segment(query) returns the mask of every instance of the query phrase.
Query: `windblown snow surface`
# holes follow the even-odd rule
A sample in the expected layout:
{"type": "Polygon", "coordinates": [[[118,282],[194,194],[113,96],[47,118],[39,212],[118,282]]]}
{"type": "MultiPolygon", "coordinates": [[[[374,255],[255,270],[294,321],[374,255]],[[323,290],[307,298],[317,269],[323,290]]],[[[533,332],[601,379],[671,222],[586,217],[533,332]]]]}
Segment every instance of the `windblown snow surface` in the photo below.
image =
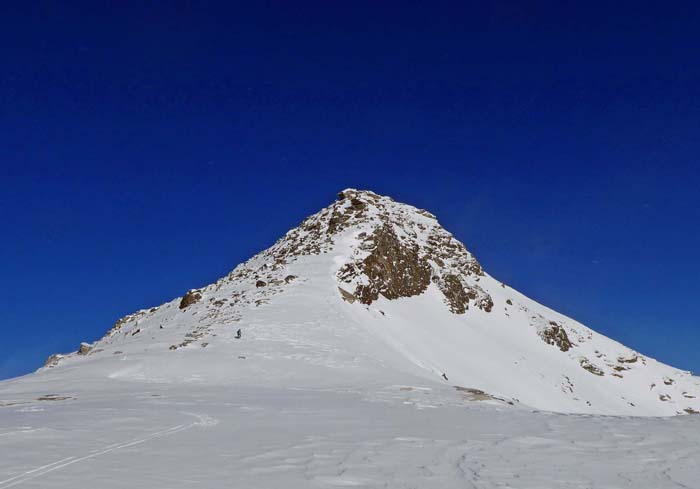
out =
{"type": "Polygon", "coordinates": [[[700,415],[700,381],[689,373],[663,365],[533,301],[486,274],[474,257],[426,212],[375,194],[347,189],[335,203],[306,220],[275,244],[212,285],[192,290],[180,299],[124,317],[98,342],[81,345],[79,352],[51,357],[43,369],[26,377],[0,382],[0,487],[83,488],[177,488],[186,487],[295,488],[344,486],[406,488],[564,488],[700,488],[700,415]]]}

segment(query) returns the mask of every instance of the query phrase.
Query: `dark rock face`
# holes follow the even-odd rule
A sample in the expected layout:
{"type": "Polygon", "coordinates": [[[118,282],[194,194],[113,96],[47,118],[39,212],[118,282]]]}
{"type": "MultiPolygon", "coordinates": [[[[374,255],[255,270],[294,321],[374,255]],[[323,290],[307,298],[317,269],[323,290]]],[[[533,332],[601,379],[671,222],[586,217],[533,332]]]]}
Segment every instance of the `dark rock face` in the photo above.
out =
{"type": "Polygon", "coordinates": [[[408,212],[404,209],[392,207],[394,202],[370,192],[362,192],[349,189],[338,194],[339,202],[332,207],[327,217],[327,233],[333,235],[351,226],[366,222],[367,216],[374,216],[381,224],[372,231],[358,233],[358,250],[370,253],[364,259],[346,264],[338,272],[338,278],[345,283],[358,283],[351,294],[361,303],[370,304],[381,295],[388,299],[414,296],[425,292],[431,281],[440,289],[451,312],[461,315],[467,311],[471,300],[477,308],[488,312],[492,310],[493,302],[490,296],[475,283],[484,273],[479,263],[458,240],[439,226],[433,215],[423,210],[414,209],[408,212]],[[426,218],[435,222],[426,222],[426,218]]]}
{"type": "Polygon", "coordinates": [[[567,351],[574,346],[569,339],[567,334],[563,327],[555,322],[550,321],[550,325],[540,333],[540,335],[544,341],[548,344],[557,346],[563,353],[567,351]]]}
{"type": "Polygon", "coordinates": [[[258,280],[255,285],[256,285],[256,288],[264,287],[268,284],[266,282],[262,280],[258,280]]]}
{"type": "Polygon", "coordinates": [[[184,309],[198,302],[202,297],[201,293],[197,290],[190,290],[182,299],[179,305],[179,309],[184,309]]]}
{"type": "Polygon", "coordinates": [[[442,267],[445,262],[453,263],[454,268],[467,275],[483,276],[484,272],[480,264],[466,249],[463,244],[458,241],[445,231],[441,230],[442,232],[434,232],[429,236],[426,249],[428,257],[442,267]]]}
{"type": "Polygon", "coordinates": [[[360,220],[364,217],[364,212],[367,206],[368,205],[357,197],[350,197],[350,206],[346,208],[338,207],[333,207],[332,213],[328,222],[327,232],[330,234],[334,234],[346,228],[351,224],[360,220]]]}
{"type": "Polygon", "coordinates": [[[402,297],[410,297],[423,293],[429,285],[431,276],[431,268],[427,260],[420,258],[418,254],[417,246],[409,246],[402,243],[388,224],[374,232],[371,238],[373,245],[373,251],[363,260],[357,264],[349,264],[343,267],[339,273],[340,280],[352,278],[359,271],[367,277],[370,283],[366,285],[362,284],[357,286],[354,294],[362,304],[369,304],[378,299],[380,294],[390,300],[402,297]]]}
{"type": "Polygon", "coordinates": [[[455,275],[450,274],[443,277],[441,281],[439,281],[438,285],[445,297],[445,299],[449,306],[451,311],[456,314],[464,314],[468,308],[469,299],[476,299],[476,294],[472,291],[465,290],[459,278],[455,275]]]}
{"type": "Polygon", "coordinates": [[[440,278],[436,276],[433,279],[437,284],[443,294],[451,312],[458,314],[463,314],[469,309],[469,300],[474,301],[474,305],[478,308],[487,312],[491,312],[493,305],[492,298],[482,289],[476,285],[470,285],[464,282],[458,275],[452,274],[448,274],[440,278]]]}
{"type": "Polygon", "coordinates": [[[80,355],[85,355],[89,353],[93,348],[92,345],[82,342],[84,343],[81,343],[79,348],[77,352],[80,355]]]}
{"type": "Polygon", "coordinates": [[[351,207],[356,211],[360,211],[365,209],[366,205],[363,201],[358,198],[352,198],[351,201],[351,207]]]}
{"type": "Polygon", "coordinates": [[[481,289],[477,287],[477,289],[482,295],[477,298],[476,304],[478,308],[483,310],[488,313],[492,311],[493,305],[494,305],[491,296],[486,293],[481,289]]]}
{"type": "Polygon", "coordinates": [[[342,282],[359,284],[344,289],[353,294],[358,301],[369,305],[381,295],[388,299],[413,296],[425,292],[431,280],[440,288],[451,311],[460,315],[466,311],[471,300],[478,309],[490,312],[493,306],[492,298],[475,283],[484,273],[479,263],[465,247],[449,233],[440,227],[434,215],[424,210],[398,206],[389,197],[383,197],[372,192],[347,189],[338,194],[337,202],[315,215],[308,218],[278,242],[271,251],[278,262],[285,263],[301,255],[319,254],[330,250],[338,235],[353,226],[368,225],[372,228],[356,235],[359,250],[370,253],[366,258],[345,265],[336,274],[342,282]],[[424,240],[418,234],[428,235],[424,240]]]}

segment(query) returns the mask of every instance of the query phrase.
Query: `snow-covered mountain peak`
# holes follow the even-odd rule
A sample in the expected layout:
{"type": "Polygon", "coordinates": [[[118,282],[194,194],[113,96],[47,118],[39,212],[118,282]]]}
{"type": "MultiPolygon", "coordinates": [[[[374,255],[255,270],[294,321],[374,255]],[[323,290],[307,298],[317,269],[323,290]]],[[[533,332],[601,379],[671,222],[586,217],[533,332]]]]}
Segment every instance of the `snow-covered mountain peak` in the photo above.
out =
{"type": "Polygon", "coordinates": [[[449,388],[466,399],[521,404],[546,410],[616,414],[665,415],[700,411],[700,379],[650,359],[530,299],[490,276],[464,245],[441,226],[433,214],[370,191],[344,189],[332,204],[301,222],[270,247],[240,265],[218,282],[191,290],[173,301],[123,317],[98,342],[82,345],[75,354],[51,356],[42,374],[70,374],[69,366],[113,379],[155,382],[203,382],[211,384],[250,384],[352,388],[420,382],[449,388]]]}
{"type": "Polygon", "coordinates": [[[463,313],[469,308],[470,300],[475,307],[489,311],[493,305],[491,298],[478,284],[483,271],[479,263],[467,249],[438,223],[436,217],[428,212],[369,191],[346,189],[339,193],[335,203],[305,220],[296,228],[287,233],[271,250],[276,263],[283,263],[303,255],[325,253],[332,251],[341,252],[345,260],[336,275],[340,282],[339,289],[343,298],[351,303],[357,300],[364,304],[370,304],[381,296],[389,300],[423,294],[433,282],[444,295],[445,303],[455,313],[463,313]]]}

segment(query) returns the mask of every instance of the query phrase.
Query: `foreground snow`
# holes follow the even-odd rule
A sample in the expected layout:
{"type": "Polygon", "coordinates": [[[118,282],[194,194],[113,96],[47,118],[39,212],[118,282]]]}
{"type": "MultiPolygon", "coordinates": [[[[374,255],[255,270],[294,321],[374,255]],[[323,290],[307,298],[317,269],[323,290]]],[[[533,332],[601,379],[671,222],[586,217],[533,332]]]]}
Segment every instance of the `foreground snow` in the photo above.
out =
{"type": "Polygon", "coordinates": [[[0,489],[13,487],[72,488],[196,487],[201,488],[296,488],[349,486],[363,487],[476,488],[505,487],[528,488],[653,488],[698,487],[700,447],[700,417],[632,418],[553,414],[468,400],[451,388],[419,385],[378,385],[371,389],[298,389],[242,387],[231,389],[192,385],[138,384],[110,381],[102,385],[66,385],[62,388],[40,379],[0,382],[0,489]],[[70,399],[51,400],[47,393],[70,399]]]}

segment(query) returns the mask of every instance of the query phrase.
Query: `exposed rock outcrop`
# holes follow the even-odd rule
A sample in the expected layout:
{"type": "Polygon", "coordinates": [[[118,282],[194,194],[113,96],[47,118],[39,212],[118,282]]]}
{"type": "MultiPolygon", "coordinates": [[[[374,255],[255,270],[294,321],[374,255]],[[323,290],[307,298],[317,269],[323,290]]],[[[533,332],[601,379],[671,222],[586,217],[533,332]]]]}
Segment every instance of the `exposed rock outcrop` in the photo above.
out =
{"type": "Polygon", "coordinates": [[[198,302],[202,297],[202,293],[198,290],[194,289],[187,292],[183,297],[179,305],[179,309],[184,309],[198,302]]]}
{"type": "Polygon", "coordinates": [[[593,364],[585,358],[580,358],[580,363],[581,367],[593,374],[599,376],[604,376],[604,373],[600,368],[593,364]]]}
{"type": "Polygon", "coordinates": [[[464,314],[468,308],[469,300],[472,299],[476,299],[476,294],[472,291],[466,291],[460,279],[455,275],[449,274],[442,277],[442,280],[438,280],[438,286],[442,292],[451,311],[456,314],[464,314]]]}
{"type": "Polygon", "coordinates": [[[431,273],[431,268],[427,261],[419,256],[417,244],[412,246],[401,242],[390,225],[385,225],[374,232],[369,239],[373,244],[371,253],[359,263],[351,263],[344,266],[338,273],[340,280],[348,281],[360,274],[364,275],[370,283],[357,285],[354,294],[362,304],[369,304],[378,299],[380,294],[390,300],[402,297],[410,297],[423,293],[430,283],[431,273]]]}
{"type": "Polygon", "coordinates": [[[410,215],[391,207],[393,200],[368,192],[346,190],[339,194],[338,208],[334,208],[330,216],[329,232],[337,233],[352,225],[361,225],[369,214],[379,225],[369,232],[363,231],[356,235],[358,251],[366,253],[363,258],[351,261],[342,266],[337,275],[340,281],[350,285],[353,296],[363,304],[372,304],[380,295],[390,300],[422,294],[433,281],[445,297],[446,304],[454,314],[463,314],[468,310],[470,301],[478,308],[490,313],[494,300],[475,283],[484,273],[479,263],[465,247],[441,227],[431,213],[417,209],[410,215]]]}
{"type": "Polygon", "coordinates": [[[550,321],[549,326],[538,333],[546,343],[557,346],[562,352],[566,352],[574,346],[569,339],[565,329],[560,325],[554,321],[550,321]]]}

